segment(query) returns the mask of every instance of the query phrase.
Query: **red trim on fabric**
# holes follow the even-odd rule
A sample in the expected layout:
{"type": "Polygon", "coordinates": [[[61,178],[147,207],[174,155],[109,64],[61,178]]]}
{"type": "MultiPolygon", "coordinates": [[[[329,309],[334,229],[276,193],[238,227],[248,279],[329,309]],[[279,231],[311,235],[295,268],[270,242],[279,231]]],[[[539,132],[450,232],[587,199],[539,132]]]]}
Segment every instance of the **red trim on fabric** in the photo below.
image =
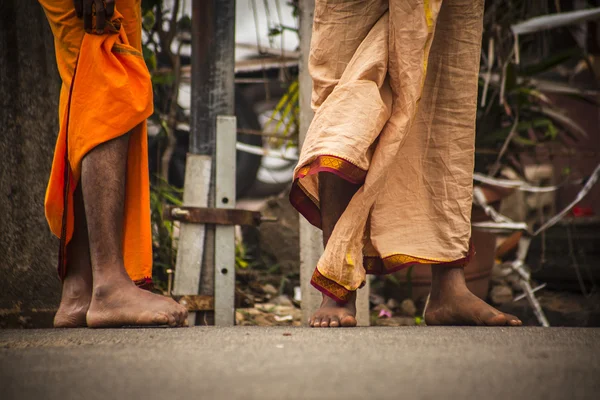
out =
{"type": "Polygon", "coordinates": [[[154,287],[153,281],[151,277],[145,277],[141,279],[134,281],[135,285],[140,288],[146,290],[151,291],[155,288],[154,287]]]}
{"type": "Polygon", "coordinates": [[[69,147],[68,136],[70,117],[72,95],[75,83],[79,53],[76,60],[69,89],[69,94],[67,104],[67,113],[65,123],[65,142],[66,140],[64,163],[64,174],[63,207],[63,211],[61,231],[61,236],[59,242],[58,266],[57,267],[59,277],[62,281],[66,277],[67,269],[67,240],[66,240],[68,225],[68,216],[69,194],[71,182],[71,171],[68,154],[69,147]]]}
{"type": "MultiPolygon", "coordinates": [[[[429,260],[424,260],[425,262],[411,262],[387,266],[385,266],[385,260],[394,257],[392,256],[382,259],[377,257],[364,257],[364,263],[367,274],[380,276],[390,274],[414,265],[424,265],[429,264],[444,267],[451,267],[464,266],[469,263],[472,257],[475,253],[473,245],[471,241],[467,256],[457,260],[441,263],[429,260]],[[373,267],[366,268],[369,263],[373,267]]],[[[342,297],[349,297],[351,291],[345,288],[338,283],[324,276],[316,268],[311,281],[311,285],[324,294],[341,304],[347,303],[347,300],[343,300],[342,297]],[[316,281],[326,281],[330,286],[343,293],[343,296],[335,295],[321,284],[316,281]]]]}
{"type": "Polygon", "coordinates": [[[310,223],[317,228],[322,229],[321,213],[319,208],[302,189],[297,178],[293,184],[289,194],[289,200],[292,206],[310,223]]]}
{"type": "Polygon", "coordinates": [[[348,302],[338,298],[330,292],[325,289],[312,280],[311,281],[311,285],[316,289],[325,295],[329,297],[338,303],[338,304],[343,305],[347,303],[348,302]]]}
{"type": "Polygon", "coordinates": [[[351,183],[356,184],[363,184],[367,171],[362,169],[351,162],[337,156],[324,154],[317,157],[309,164],[300,168],[295,179],[301,179],[307,176],[316,174],[320,172],[330,172],[351,183]],[[335,162],[340,164],[336,167],[331,164],[335,162]]]}
{"type": "Polygon", "coordinates": [[[302,187],[299,181],[303,178],[323,172],[331,173],[353,184],[359,185],[363,183],[366,176],[366,171],[346,160],[336,156],[326,155],[319,156],[309,164],[299,169],[295,177],[289,196],[290,204],[314,226],[321,229],[322,225],[320,210],[314,199],[309,196],[302,187]],[[340,167],[336,168],[323,164],[330,164],[333,162],[338,162],[340,167]]]}

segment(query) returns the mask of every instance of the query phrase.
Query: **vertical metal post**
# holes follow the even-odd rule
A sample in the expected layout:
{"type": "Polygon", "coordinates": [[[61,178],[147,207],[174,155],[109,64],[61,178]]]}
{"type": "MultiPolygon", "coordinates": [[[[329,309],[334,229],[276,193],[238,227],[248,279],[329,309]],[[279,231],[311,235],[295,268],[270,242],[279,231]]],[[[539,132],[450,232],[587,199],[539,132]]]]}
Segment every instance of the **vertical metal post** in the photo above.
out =
{"type": "MultiPolygon", "coordinates": [[[[215,231],[215,263],[214,290],[215,326],[230,326],[234,324],[235,310],[234,300],[235,292],[235,226],[218,225],[215,231]]],[[[236,192],[236,146],[236,118],[231,116],[217,116],[216,171],[216,208],[235,208],[236,192]]]]}
{"type": "MultiPolygon", "coordinates": [[[[319,306],[321,302],[321,294],[310,285],[310,280],[319,259],[323,252],[322,237],[322,232],[300,216],[299,226],[300,254],[300,270],[303,324],[307,324],[310,317],[319,306]]],[[[310,51],[310,45],[315,4],[315,0],[300,0],[300,47],[301,51],[299,73],[300,97],[300,111],[299,132],[300,146],[302,146],[306,133],[314,115],[311,106],[312,81],[308,71],[308,58],[310,51]]],[[[370,285],[368,279],[366,284],[357,294],[357,321],[360,326],[369,326],[369,295],[370,285]]]]}
{"type": "MultiPolygon", "coordinates": [[[[192,24],[191,123],[190,142],[184,191],[184,205],[215,207],[215,152],[217,115],[234,115],[234,48],[235,0],[193,0],[192,5],[192,24]]],[[[215,229],[214,225],[200,225],[182,224],[178,256],[174,290],[176,294],[191,294],[214,295],[214,271],[215,229]]],[[[195,325],[195,316],[191,313],[189,321],[190,325],[195,325]]]]}
{"type": "MultiPolygon", "coordinates": [[[[309,283],[316,265],[323,251],[322,232],[300,216],[299,224],[300,258],[300,266],[302,321],[306,325],[310,317],[319,306],[321,301],[321,296],[309,283]]],[[[300,44],[299,87],[300,116],[299,125],[299,131],[300,147],[303,143],[306,133],[314,115],[311,106],[312,81],[308,71],[308,58],[310,47],[315,0],[300,0],[300,44]]]]}

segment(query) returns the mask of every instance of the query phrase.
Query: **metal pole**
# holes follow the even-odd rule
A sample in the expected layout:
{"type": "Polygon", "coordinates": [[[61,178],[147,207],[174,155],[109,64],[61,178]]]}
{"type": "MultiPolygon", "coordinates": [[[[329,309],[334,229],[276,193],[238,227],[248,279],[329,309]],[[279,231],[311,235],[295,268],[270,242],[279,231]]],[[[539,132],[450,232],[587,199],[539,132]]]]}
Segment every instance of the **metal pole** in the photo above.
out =
{"type": "MultiPolygon", "coordinates": [[[[184,189],[184,204],[200,207],[215,207],[215,152],[217,115],[234,115],[234,92],[235,0],[192,0],[192,43],[190,147],[186,167],[186,173],[184,189]]],[[[174,293],[182,295],[197,294],[214,296],[214,271],[215,225],[203,225],[183,224],[180,235],[174,293]]],[[[190,313],[189,323],[194,326],[196,317],[195,313],[190,313]]],[[[209,324],[212,318],[203,314],[201,320],[209,324]]]]}
{"type": "MultiPolygon", "coordinates": [[[[300,270],[303,324],[307,324],[310,317],[319,306],[321,302],[321,294],[310,285],[310,280],[316,265],[323,252],[322,237],[322,232],[300,216],[299,226],[300,256],[300,270]]],[[[299,71],[300,101],[299,137],[301,146],[314,115],[311,106],[312,81],[308,69],[308,58],[310,51],[310,45],[315,4],[315,0],[300,0],[300,46],[301,50],[299,71]]],[[[369,298],[370,284],[368,279],[366,284],[357,294],[357,321],[360,326],[369,326],[369,298]]]]}

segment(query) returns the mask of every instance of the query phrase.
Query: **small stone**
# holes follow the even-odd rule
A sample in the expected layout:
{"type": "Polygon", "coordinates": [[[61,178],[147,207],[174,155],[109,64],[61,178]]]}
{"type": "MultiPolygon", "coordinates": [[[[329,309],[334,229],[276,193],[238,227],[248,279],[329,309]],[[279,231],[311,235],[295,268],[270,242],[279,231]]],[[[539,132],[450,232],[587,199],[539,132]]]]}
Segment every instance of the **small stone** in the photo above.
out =
{"type": "Polygon", "coordinates": [[[287,295],[281,295],[276,297],[271,301],[275,304],[282,306],[287,306],[289,307],[294,305],[287,295]]]}
{"type": "Polygon", "coordinates": [[[376,306],[386,303],[384,297],[376,294],[370,294],[369,299],[372,304],[376,306]]]}
{"type": "Polygon", "coordinates": [[[391,312],[391,311],[387,306],[386,304],[380,304],[376,306],[372,309],[378,313],[382,311],[382,310],[387,312],[391,312]]]}
{"type": "Polygon", "coordinates": [[[513,299],[513,291],[510,286],[499,285],[493,287],[490,293],[490,300],[495,304],[503,304],[511,302],[513,299]]]}
{"type": "Polygon", "coordinates": [[[246,319],[245,315],[241,312],[240,311],[236,311],[235,314],[235,320],[237,325],[240,325],[246,319]]]}
{"type": "Polygon", "coordinates": [[[261,303],[263,304],[259,304],[255,305],[255,308],[260,311],[263,312],[269,313],[273,312],[276,308],[276,305],[272,303],[261,303]]]}
{"type": "Polygon", "coordinates": [[[394,298],[390,298],[386,303],[387,307],[392,310],[398,309],[400,305],[394,298]]]}
{"type": "Polygon", "coordinates": [[[277,315],[286,315],[291,314],[294,312],[295,308],[296,307],[284,305],[276,305],[272,310],[271,312],[277,315]]]}
{"type": "Polygon", "coordinates": [[[276,325],[276,321],[275,320],[274,315],[268,314],[260,314],[262,315],[257,315],[255,318],[256,325],[261,326],[271,326],[276,325]]]}
{"type": "Polygon", "coordinates": [[[262,313],[262,311],[260,309],[256,308],[245,308],[239,310],[243,313],[245,313],[251,316],[257,315],[262,313]]]}
{"type": "Polygon", "coordinates": [[[24,328],[28,328],[31,327],[31,317],[27,316],[19,316],[18,321],[20,326],[24,328]]]}
{"type": "Polygon", "coordinates": [[[262,288],[263,292],[270,295],[276,295],[278,294],[278,290],[272,285],[270,284],[266,284],[262,286],[262,288]]]}
{"type": "Polygon", "coordinates": [[[416,325],[415,318],[407,317],[393,317],[389,318],[379,319],[375,322],[377,326],[414,326],[416,325]]]}
{"type": "Polygon", "coordinates": [[[416,314],[417,310],[415,305],[412,299],[404,299],[400,305],[400,313],[405,316],[410,317],[414,317],[416,314]]]}

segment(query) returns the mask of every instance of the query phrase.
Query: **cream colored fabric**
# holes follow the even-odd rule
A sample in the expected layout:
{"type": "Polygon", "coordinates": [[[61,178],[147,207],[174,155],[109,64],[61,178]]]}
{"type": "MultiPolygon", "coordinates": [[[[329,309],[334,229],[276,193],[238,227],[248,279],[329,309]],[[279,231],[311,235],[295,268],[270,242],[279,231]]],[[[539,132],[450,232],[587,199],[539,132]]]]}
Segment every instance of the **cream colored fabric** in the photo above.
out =
{"type": "Polygon", "coordinates": [[[483,9],[483,0],[396,0],[382,1],[316,0],[309,67],[313,82],[312,103],[316,113],[305,140],[296,172],[296,183],[318,208],[318,168],[308,169],[322,156],[333,156],[347,161],[367,173],[364,182],[340,219],[317,267],[319,273],[348,290],[356,290],[365,280],[364,256],[375,256],[410,263],[444,263],[464,259],[469,251],[476,106],[483,9]]]}

